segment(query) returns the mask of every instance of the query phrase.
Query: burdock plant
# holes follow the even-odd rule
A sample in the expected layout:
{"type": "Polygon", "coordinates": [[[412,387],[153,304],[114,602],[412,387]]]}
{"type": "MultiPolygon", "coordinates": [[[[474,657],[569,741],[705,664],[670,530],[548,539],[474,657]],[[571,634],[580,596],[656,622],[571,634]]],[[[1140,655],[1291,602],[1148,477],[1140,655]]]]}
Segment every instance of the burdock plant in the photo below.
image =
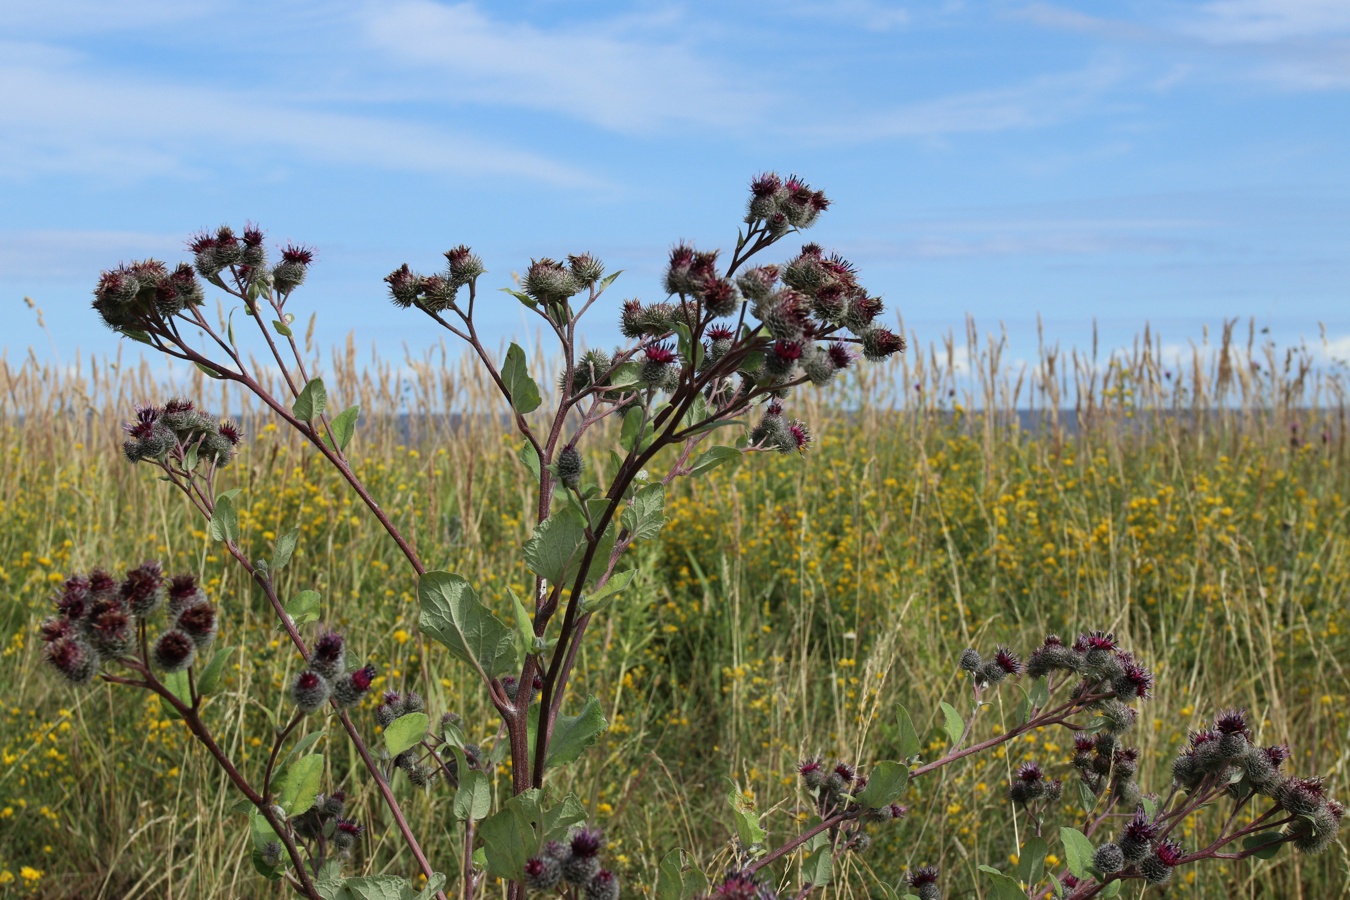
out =
{"type": "MultiPolygon", "coordinates": [[[[93,306],[111,329],[252,393],[341,475],[399,549],[416,584],[421,631],[479,683],[495,711],[497,739],[484,747],[467,742],[456,714],[433,715],[413,689],[387,693],[368,721],[350,715],[374,683],[375,669],[349,657],[343,634],[307,628],[320,617],[314,591],[283,602],[276,579],[298,546],[299,528],[281,535],[267,559],[241,548],[236,489],[218,490],[216,482],[244,439],[238,428],[178,399],[137,409],[126,428],[125,457],[158,469],[209,524],[209,531],[266,596],[296,655],[296,671],[284,689],[295,713],[275,734],[261,779],[247,779],[216,743],[201,712],[229,650],[209,651],[219,629],[214,608],[189,576],[167,581],[149,564],[117,583],[103,574],[69,580],[43,633],[53,667],[77,685],[99,678],[156,692],[185,722],[246,798],[255,867],[312,900],[367,896],[445,898],[446,878],[424,854],[392,788],[396,770],[418,789],[452,791],[451,814],[462,826],[458,893],[469,899],[498,877],[515,899],[530,891],[606,900],[628,893],[611,870],[606,841],[578,796],[548,792],[550,774],[578,759],[608,726],[598,698],[578,699],[567,690],[592,624],[635,579],[632,546],[659,537],[669,486],[758,452],[802,453],[811,447],[812,429],[788,412],[797,389],[822,385],[859,363],[885,360],[906,346],[848,259],[809,241],[767,263],[757,258],[816,223],[830,201],[800,178],[768,174],[754,178],[742,227],[729,254],[680,243],[670,253],[657,300],[629,299],[610,307],[626,343],[607,351],[583,347],[582,318],[607,307],[606,294],[618,276],[586,252],[533,260],[511,295],[554,342],[561,366],[547,404],[520,345],[494,355],[478,330],[483,260],[462,244],[446,252],[444,268],[428,275],[404,263],[384,278],[390,301],[464,343],[497,387],[534,494],[535,528],[519,553],[534,582],[503,616],[487,606],[464,574],[433,569],[359,477],[348,454],[362,412],[354,406],[333,412],[324,380],[308,368],[292,331],[289,307],[315,258],[311,247],[287,245],[273,263],[257,226],[202,232],[188,242],[192,259],[173,268],[154,259],[122,266],[99,278],[93,306]],[[281,779],[278,762],[300,720],[322,712],[340,723],[426,884],[419,890],[398,876],[343,876],[342,862],[364,836],[339,793],[318,794],[323,758],[293,748],[281,779]],[[202,311],[208,288],[239,303],[283,390],[271,392],[230,319],[212,323],[202,311]],[[510,789],[495,792],[489,770],[510,763],[510,789]],[[163,607],[166,625],[151,643],[147,621],[163,607]],[[585,461],[606,448],[614,462],[602,473],[585,461]],[[378,746],[364,738],[377,724],[383,731],[378,746]]],[[[1017,878],[984,866],[1002,896],[1113,896],[1126,880],[1163,884],[1175,868],[1204,858],[1266,854],[1286,843],[1316,853],[1334,838],[1342,810],[1315,779],[1286,780],[1271,749],[1254,749],[1241,716],[1229,714],[1176,765],[1171,789],[1146,795],[1136,782],[1137,756],[1125,743],[1152,677],[1107,634],[1092,631],[1070,647],[1054,637],[1022,660],[1011,649],[961,654],[974,702],[968,717],[943,703],[949,748],[927,762],[907,712],[901,716],[900,760],[809,759],[801,765],[801,790],[810,813],[797,833],[771,840],[752,801],[733,791],[734,842],[724,870],[712,879],[666,856],[654,891],[661,899],[802,897],[831,880],[839,854],[868,851],[875,829],[906,827],[909,783],[1038,728],[1057,725],[1077,732],[1074,766],[1090,820],[1061,832],[1069,867],[1048,873],[1043,825],[1056,814],[1064,780],[1034,764],[1018,769],[1007,796],[1032,817],[1035,833],[1017,878]],[[1210,844],[1187,851],[1170,836],[1178,822],[1206,803],[1235,803],[1230,823],[1210,844]],[[1022,679],[1027,687],[1015,725],[980,741],[971,735],[991,692],[1022,679]],[[1239,828],[1235,811],[1261,799],[1272,808],[1239,828]],[[1134,816],[1113,841],[1093,846],[1115,816],[1134,816]]],[[[888,890],[925,900],[942,896],[937,868],[923,866],[888,890]]]]}

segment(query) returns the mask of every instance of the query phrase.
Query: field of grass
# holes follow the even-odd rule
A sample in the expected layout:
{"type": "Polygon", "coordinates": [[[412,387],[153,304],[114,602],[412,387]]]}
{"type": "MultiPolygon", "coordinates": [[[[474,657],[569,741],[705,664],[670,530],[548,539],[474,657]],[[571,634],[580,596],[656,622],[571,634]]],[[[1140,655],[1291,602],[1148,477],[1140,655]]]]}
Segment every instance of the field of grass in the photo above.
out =
{"type": "MultiPolygon", "coordinates": [[[[1308,353],[1261,346],[1228,329],[1184,360],[1160,359],[1154,339],[1103,359],[1045,350],[1033,370],[1005,367],[997,344],[971,333],[968,347],[946,343],[793,406],[819,437],[806,457],[757,455],[674,489],[661,538],[637,549],[643,567],[636,586],[599,621],[570,691],[600,697],[611,725],[599,748],[553,781],[584,796],[610,840],[627,895],[640,896],[665,852],[681,846],[708,872],[728,859],[731,783],[754,797],[772,835],[793,833],[804,801],[795,765],[816,752],[864,763],[897,756],[896,704],[907,706],[934,755],[946,745],[936,718],[939,700],[965,705],[956,660],[963,647],[1031,649],[1048,632],[1111,629],[1159,674],[1136,731],[1145,788],[1165,790],[1175,749],[1222,707],[1247,707],[1263,743],[1291,742],[1298,772],[1326,775],[1335,795],[1346,797],[1350,690],[1350,465],[1344,377],[1312,367],[1308,353]]],[[[260,769],[296,660],[260,594],[215,546],[179,495],[120,457],[120,423],[138,403],[183,393],[209,409],[245,411],[246,449],[218,484],[241,489],[241,544],[264,557],[279,532],[302,526],[301,549],[283,577],[283,596],[311,587],[322,592],[325,621],[348,631],[352,652],[378,664],[378,688],[417,687],[433,712],[458,711],[472,740],[490,743],[497,729],[474,680],[435,645],[424,652],[417,637],[414,575],[362,505],[314,455],[201,376],[164,385],[146,368],[101,361],[66,370],[0,361],[0,897],[187,898],[281,897],[250,866],[247,829],[222,774],[152,698],[113,685],[73,690],[42,666],[37,630],[54,587],[71,572],[162,559],[168,572],[198,572],[223,610],[222,643],[235,649],[225,686],[205,713],[225,748],[249,773],[260,769]]],[[[494,430],[498,409],[472,368],[444,351],[405,361],[362,360],[350,345],[322,366],[335,402],[410,414],[363,418],[352,454],[370,490],[433,566],[463,573],[504,616],[529,576],[515,550],[533,526],[515,447],[494,430]]],[[[908,865],[940,864],[948,897],[978,897],[978,864],[1006,865],[1028,830],[1005,796],[1011,770],[1030,758],[1069,778],[1070,735],[1048,731],[915,784],[905,799],[911,811],[864,855],[847,855],[837,883],[814,897],[869,897],[877,879],[895,883],[908,865]]],[[[1323,855],[1193,868],[1164,895],[1204,898],[1350,897],[1350,859],[1338,843],[1323,855]]],[[[340,727],[326,737],[327,789],[345,788],[369,831],[353,860],[367,872],[414,871],[340,727]]],[[[398,781],[429,857],[454,879],[457,845],[444,784],[426,796],[398,781]]],[[[1022,695],[1007,684],[975,725],[978,735],[1002,728],[1022,695]]],[[[1218,824],[1204,816],[1186,825],[1192,844],[1218,824]]],[[[354,717],[375,735],[373,715],[354,717]]]]}

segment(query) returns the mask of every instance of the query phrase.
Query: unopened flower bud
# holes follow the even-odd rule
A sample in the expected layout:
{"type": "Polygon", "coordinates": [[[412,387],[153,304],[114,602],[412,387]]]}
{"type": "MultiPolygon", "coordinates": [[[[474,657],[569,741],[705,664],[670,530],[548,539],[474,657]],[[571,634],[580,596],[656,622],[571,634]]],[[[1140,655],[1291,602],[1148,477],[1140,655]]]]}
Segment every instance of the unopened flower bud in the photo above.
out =
{"type": "Polygon", "coordinates": [[[1098,870],[1105,874],[1112,874],[1124,868],[1124,855],[1120,847],[1111,841],[1097,848],[1094,854],[1093,863],[1098,870]]]}
{"type": "Polygon", "coordinates": [[[162,634],[154,646],[152,653],[155,664],[167,672],[175,672],[183,670],[191,666],[195,660],[196,644],[190,636],[180,630],[171,630],[162,634]]]}
{"type": "Polygon", "coordinates": [[[322,633],[312,646],[309,661],[309,667],[318,674],[331,681],[338,679],[345,671],[345,652],[344,639],[340,633],[331,630],[322,633]]]}
{"type": "Polygon", "coordinates": [[[349,852],[364,832],[364,828],[355,822],[339,819],[333,833],[332,840],[336,848],[342,852],[349,852]]]}
{"type": "Polygon", "coordinates": [[[558,858],[546,853],[527,860],[524,866],[525,884],[529,889],[537,891],[553,891],[562,881],[562,865],[558,858]]]}
{"type": "Polygon", "coordinates": [[[333,698],[338,705],[343,708],[349,708],[358,704],[368,692],[377,671],[373,665],[369,665],[338,678],[333,684],[333,698]]]}
{"type": "Polygon", "coordinates": [[[182,610],[176,618],[176,627],[188,635],[199,649],[205,649],[215,638],[218,628],[218,618],[214,606],[209,603],[199,603],[182,610]]]}
{"type": "Polygon", "coordinates": [[[309,714],[317,710],[328,700],[331,690],[329,682],[316,672],[307,669],[298,673],[292,683],[291,690],[291,698],[302,713],[309,714]]]}
{"type": "Polygon", "coordinates": [[[620,884],[617,878],[610,872],[602,869],[593,876],[591,880],[585,885],[584,896],[585,900],[618,900],[620,893],[620,884]]]}
{"type": "Polygon", "coordinates": [[[98,652],[91,646],[83,641],[73,637],[61,637],[48,644],[45,649],[45,658],[60,674],[73,684],[82,685],[89,683],[97,673],[101,661],[98,652]]]}
{"type": "Polygon", "coordinates": [[[578,488],[583,470],[583,459],[575,447],[571,443],[562,449],[556,461],[557,475],[562,484],[569,489],[574,490],[578,488]]]}

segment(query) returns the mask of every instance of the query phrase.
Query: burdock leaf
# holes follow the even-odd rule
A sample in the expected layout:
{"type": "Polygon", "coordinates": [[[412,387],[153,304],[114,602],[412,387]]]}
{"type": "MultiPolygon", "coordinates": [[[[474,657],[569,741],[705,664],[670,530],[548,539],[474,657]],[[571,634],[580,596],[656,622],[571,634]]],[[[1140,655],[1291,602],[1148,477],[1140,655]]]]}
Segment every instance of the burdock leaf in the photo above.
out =
{"type": "Polygon", "coordinates": [[[321,378],[314,378],[303,387],[293,406],[293,414],[302,421],[309,422],[321,416],[326,408],[327,398],[326,389],[321,378]]]}
{"type": "Polygon", "coordinates": [[[577,759],[604,731],[608,724],[597,698],[590,696],[577,716],[558,715],[546,757],[546,766],[553,767],[569,763],[577,759]]]}
{"type": "Polygon", "coordinates": [[[423,712],[415,712],[398,717],[384,731],[384,742],[391,757],[395,757],[418,744],[425,736],[429,721],[428,715],[423,712]]]}
{"type": "Polygon", "coordinates": [[[522,415],[531,412],[540,406],[542,399],[537,385],[527,370],[525,353],[517,344],[511,343],[501,370],[501,377],[513,408],[522,415]]]}
{"type": "Polygon", "coordinates": [[[443,645],[456,657],[471,664],[476,662],[488,677],[497,677],[515,666],[517,658],[515,633],[498,619],[479,599],[477,594],[463,577],[447,572],[433,571],[425,573],[419,578],[417,590],[421,609],[419,624],[420,629],[443,645]]]}
{"type": "Polygon", "coordinates": [[[324,763],[323,755],[314,754],[301,758],[290,764],[278,800],[289,816],[297,816],[309,810],[313,805],[318,794],[324,763]]]}

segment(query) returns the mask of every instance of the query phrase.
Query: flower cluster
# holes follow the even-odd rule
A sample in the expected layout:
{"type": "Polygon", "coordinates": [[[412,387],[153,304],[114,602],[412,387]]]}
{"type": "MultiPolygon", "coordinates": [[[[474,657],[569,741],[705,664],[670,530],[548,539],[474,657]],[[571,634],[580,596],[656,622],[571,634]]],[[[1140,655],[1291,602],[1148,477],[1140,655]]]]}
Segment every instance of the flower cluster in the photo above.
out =
{"type": "Polygon", "coordinates": [[[94,292],[93,308],[110,328],[123,333],[158,332],[166,319],[204,302],[204,293],[192,267],[185,263],[170,271],[164,262],[148,259],[127,264],[102,272],[94,292]]]}
{"type": "Polygon", "coordinates": [[[288,245],[281,250],[281,262],[269,269],[266,251],[263,246],[264,234],[257,226],[249,224],[238,237],[229,226],[222,226],[213,233],[202,231],[189,240],[188,249],[194,254],[194,268],[203,277],[220,286],[226,285],[222,274],[228,273],[239,288],[253,283],[270,284],[274,290],[283,295],[288,293],[303,282],[314,257],[314,249],[301,245],[288,245]]]}
{"type": "Polygon", "coordinates": [[[462,245],[444,253],[448,264],[443,274],[425,276],[412,272],[406,263],[385,278],[393,303],[402,308],[416,306],[432,313],[438,313],[455,308],[456,296],[460,288],[472,283],[485,271],[481,259],[466,246],[462,245]]]}
{"type": "Polygon", "coordinates": [[[306,714],[314,712],[330,700],[340,708],[352,707],[359,703],[368,692],[376,674],[375,666],[369,664],[353,671],[347,671],[344,638],[339,632],[329,630],[322,633],[310,649],[307,667],[296,674],[291,683],[290,696],[300,711],[306,714]]]}
{"type": "Polygon", "coordinates": [[[191,469],[190,460],[195,458],[221,469],[229,464],[242,437],[239,427],[229,419],[218,419],[196,408],[190,400],[172,399],[161,406],[138,406],[134,420],[122,425],[127,437],[123,445],[124,455],[133,463],[148,460],[164,463],[171,459],[191,469]]]}
{"type": "Polygon", "coordinates": [[[192,666],[198,654],[214,640],[218,626],[216,609],[206,598],[192,575],[179,575],[167,583],[159,563],[149,562],[128,571],[120,583],[104,570],[68,577],[54,601],[58,614],[44,621],[40,630],[46,645],[45,659],[73,684],[87,684],[95,677],[104,661],[128,659],[136,654],[138,634],[147,618],[163,606],[167,594],[170,625],[155,642],[150,655],[157,667],[172,673],[192,666]]]}
{"type": "Polygon", "coordinates": [[[620,883],[615,875],[602,867],[600,855],[605,845],[599,830],[583,827],[573,831],[566,841],[549,841],[541,853],[528,859],[524,866],[524,883],[529,890],[550,892],[561,889],[566,892],[569,886],[575,890],[567,896],[583,897],[587,900],[617,900],[620,894],[620,883]]]}
{"type": "MultiPolygon", "coordinates": [[[[297,837],[323,846],[329,844],[344,856],[349,854],[364,831],[364,827],[358,823],[344,817],[346,809],[346,800],[344,792],[336,791],[327,795],[319,794],[311,808],[301,815],[291,818],[290,822],[297,837]]],[[[321,848],[314,856],[325,856],[321,848]]]]}

